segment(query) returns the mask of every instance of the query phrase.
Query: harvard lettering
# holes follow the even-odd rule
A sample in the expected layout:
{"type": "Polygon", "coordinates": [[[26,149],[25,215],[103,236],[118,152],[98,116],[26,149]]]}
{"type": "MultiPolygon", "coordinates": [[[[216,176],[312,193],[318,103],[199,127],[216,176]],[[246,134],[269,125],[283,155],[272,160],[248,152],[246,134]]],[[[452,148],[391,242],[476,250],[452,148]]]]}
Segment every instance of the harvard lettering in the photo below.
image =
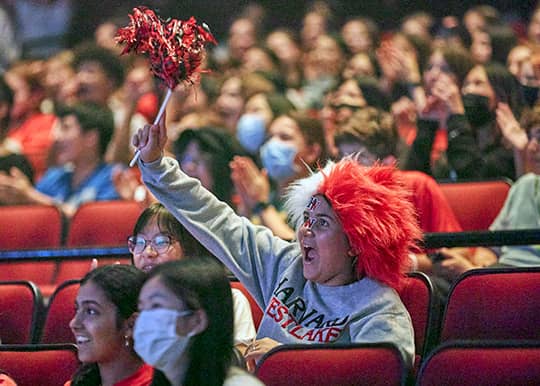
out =
{"type": "Polygon", "coordinates": [[[280,283],[274,292],[269,304],[266,310],[266,314],[270,317],[291,335],[298,339],[312,342],[327,343],[337,340],[349,319],[348,315],[341,319],[326,320],[325,315],[314,309],[307,311],[307,305],[304,299],[298,296],[290,299],[294,291],[293,287],[282,287],[289,280],[285,278],[280,283]]]}

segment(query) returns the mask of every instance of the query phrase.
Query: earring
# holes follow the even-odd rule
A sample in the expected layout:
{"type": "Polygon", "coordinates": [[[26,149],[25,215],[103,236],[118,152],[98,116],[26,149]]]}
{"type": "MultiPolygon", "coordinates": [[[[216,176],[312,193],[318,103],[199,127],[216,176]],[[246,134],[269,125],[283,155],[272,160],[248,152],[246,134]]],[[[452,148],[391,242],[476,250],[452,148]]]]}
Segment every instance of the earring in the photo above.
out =
{"type": "Polygon", "coordinates": [[[356,267],[358,260],[358,255],[354,255],[356,256],[353,256],[352,261],[352,266],[355,267],[356,267]]]}
{"type": "Polygon", "coordinates": [[[126,348],[129,348],[130,346],[130,341],[128,335],[125,335],[124,338],[124,344],[126,348]]]}

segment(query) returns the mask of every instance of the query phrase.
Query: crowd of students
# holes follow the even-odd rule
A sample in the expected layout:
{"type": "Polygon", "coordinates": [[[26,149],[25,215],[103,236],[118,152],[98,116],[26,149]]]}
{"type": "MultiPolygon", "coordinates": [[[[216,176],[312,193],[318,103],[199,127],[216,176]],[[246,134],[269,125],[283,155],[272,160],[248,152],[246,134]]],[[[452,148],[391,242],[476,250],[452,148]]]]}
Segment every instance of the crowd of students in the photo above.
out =
{"type": "Polygon", "coordinates": [[[144,57],[121,57],[113,38],[118,25],[105,20],[91,41],[38,60],[11,59],[0,79],[0,205],[33,204],[58,205],[68,221],[82,203],[95,200],[134,199],[146,208],[128,242],[135,268],[97,268],[83,280],[72,325],[84,366],[70,384],[113,384],[140,376],[146,384],[197,384],[206,371],[217,376],[210,384],[258,383],[232,366],[233,346],[249,361],[257,361],[277,344],[305,342],[391,342],[397,346],[407,366],[412,366],[414,347],[411,320],[395,291],[404,272],[417,269],[433,276],[441,292],[467,269],[496,265],[523,266],[540,265],[538,246],[468,249],[443,247],[436,262],[417,246],[423,232],[457,232],[462,231],[436,180],[507,178],[515,181],[503,209],[492,225],[493,230],[540,227],[540,104],[540,7],[531,14],[523,33],[491,6],[473,6],[460,18],[450,15],[439,21],[423,11],[409,15],[392,30],[380,31],[376,21],[360,15],[345,20],[337,29],[329,6],[317,1],[306,12],[298,32],[288,26],[262,32],[259,14],[248,8],[231,23],[227,39],[208,51],[200,83],[177,86],[159,124],[152,125],[163,89],[152,77],[144,57]],[[249,305],[239,292],[224,286],[225,272],[209,256],[217,258],[241,281],[265,311],[258,334],[249,323],[249,305]],[[203,359],[200,344],[215,346],[215,360],[203,359]],[[138,147],[142,154],[135,170],[126,166],[138,147]],[[135,280],[129,299],[120,299],[129,277],[135,280]],[[116,344],[100,346],[102,335],[116,344]],[[157,329],[156,318],[166,321],[157,329]],[[217,332],[215,323],[227,328],[217,332]]]}

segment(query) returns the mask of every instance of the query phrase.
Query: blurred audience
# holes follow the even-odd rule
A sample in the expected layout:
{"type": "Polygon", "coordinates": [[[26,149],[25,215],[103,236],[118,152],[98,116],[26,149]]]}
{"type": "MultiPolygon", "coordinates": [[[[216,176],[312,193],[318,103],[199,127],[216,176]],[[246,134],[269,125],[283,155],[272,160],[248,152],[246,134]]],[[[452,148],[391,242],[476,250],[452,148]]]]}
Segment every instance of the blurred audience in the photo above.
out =
{"type": "Polygon", "coordinates": [[[16,168],[18,172],[23,174],[27,177],[29,181],[33,183],[34,177],[34,172],[32,166],[26,157],[20,153],[19,146],[6,136],[10,119],[10,115],[13,104],[13,93],[1,75],[0,77],[0,175],[16,173],[12,168],[16,168]]]}
{"type": "Polygon", "coordinates": [[[10,175],[4,174],[0,175],[0,200],[5,204],[28,204],[57,205],[68,219],[72,217],[79,206],[85,202],[101,200],[113,200],[119,198],[112,181],[112,173],[114,165],[104,162],[104,154],[110,140],[114,128],[112,113],[108,108],[89,103],[81,103],[71,106],[61,106],[56,110],[60,121],[52,133],[54,153],[54,166],[48,168],[42,178],[33,186],[30,180],[19,169],[12,169],[10,175]]]}
{"type": "Polygon", "coordinates": [[[42,63],[38,61],[19,61],[9,68],[5,75],[5,79],[14,94],[7,137],[17,143],[21,151],[30,161],[34,170],[36,180],[40,178],[48,166],[48,153],[52,143],[52,138],[51,134],[56,121],[55,115],[41,112],[40,107],[45,97],[45,90],[41,82],[42,72],[42,63]]]}

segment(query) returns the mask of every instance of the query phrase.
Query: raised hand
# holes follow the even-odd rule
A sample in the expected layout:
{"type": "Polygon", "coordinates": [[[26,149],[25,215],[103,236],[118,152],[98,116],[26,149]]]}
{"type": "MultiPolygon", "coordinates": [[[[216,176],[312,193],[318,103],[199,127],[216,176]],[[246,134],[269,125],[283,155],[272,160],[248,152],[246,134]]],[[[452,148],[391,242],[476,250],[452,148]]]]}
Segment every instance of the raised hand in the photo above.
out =
{"type": "Polygon", "coordinates": [[[258,202],[266,202],[269,200],[270,192],[270,183],[265,170],[261,171],[253,161],[248,157],[237,156],[230,162],[231,172],[231,178],[240,197],[245,207],[249,209],[253,208],[258,202]]]}
{"type": "Polygon", "coordinates": [[[526,148],[528,141],[527,133],[522,128],[509,107],[507,103],[498,103],[496,110],[496,121],[505,139],[517,150],[522,151],[526,148]]]}
{"type": "Polygon", "coordinates": [[[167,138],[167,130],[165,124],[166,114],[163,114],[160,119],[157,125],[146,125],[137,132],[133,137],[132,144],[140,150],[140,158],[143,162],[147,163],[155,161],[162,157],[167,138]]]}
{"type": "Polygon", "coordinates": [[[432,94],[437,98],[446,104],[450,114],[464,114],[464,108],[459,87],[453,79],[447,74],[441,74],[439,78],[435,83],[432,89],[432,94]]]}
{"type": "Polygon", "coordinates": [[[0,172],[0,203],[7,205],[12,205],[25,204],[29,203],[29,198],[30,192],[34,189],[31,182],[26,175],[17,168],[13,167],[10,170],[9,174],[4,172],[0,172]]]}

